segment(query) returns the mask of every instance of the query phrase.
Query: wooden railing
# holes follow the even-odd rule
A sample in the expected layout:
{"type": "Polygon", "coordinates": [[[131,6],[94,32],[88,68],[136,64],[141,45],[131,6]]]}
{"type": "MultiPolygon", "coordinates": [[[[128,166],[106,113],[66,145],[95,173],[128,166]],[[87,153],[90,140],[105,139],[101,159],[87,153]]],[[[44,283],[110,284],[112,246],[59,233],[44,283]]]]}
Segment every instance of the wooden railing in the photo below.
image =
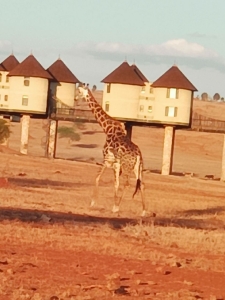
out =
{"type": "Polygon", "coordinates": [[[211,132],[225,133],[225,121],[206,117],[202,115],[195,113],[193,113],[192,120],[191,129],[196,131],[211,132]]]}
{"type": "MultiPolygon", "coordinates": [[[[95,123],[96,121],[94,116],[89,108],[77,108],[71,107],[69,108],[56,108],[55,112],[51,112],[51,118],[61,120],[73,121],[88,122],[95,123]]],[[[206,117],[202,115],[195,113],[193,113],[191,128],[191,130],[198,131],[206,132],[225,133],[225,121],[206,117]]],[[[152,120],[152,122],[147,124],[149,125],[153,125],[154,124],[154,120],[152,120]]],[[[132,120],[132,123],[135,123],[135,120],[132,120]]]]}
{"type": "Polygon", "coordinates": [[[62,120],[80,121],[87,122],[96,122],[96,120],[90,109],[86,109],[74,108],[70,107],[72,108],[57,108],[56,111],[51,113],[51,117],[55,119],[62,120]]]}

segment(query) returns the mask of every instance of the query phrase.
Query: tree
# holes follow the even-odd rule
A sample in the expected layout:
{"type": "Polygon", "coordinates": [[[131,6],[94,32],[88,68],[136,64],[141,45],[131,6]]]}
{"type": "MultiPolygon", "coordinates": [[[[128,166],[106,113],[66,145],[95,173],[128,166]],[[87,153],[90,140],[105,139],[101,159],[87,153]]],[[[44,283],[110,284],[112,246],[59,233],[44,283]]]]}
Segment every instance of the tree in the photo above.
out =
{"type": "Polygon", "coordinates": [[[202,92],[201,99],[204,101],[208,101],[208,95],[205,91],[203,94],[202,92]]]}
{"type": "Polygon", "coordinates": [[[81,138],[81,134],[76,131],[79,130],[84,130],[86,128],[84,123],[80,122],[74,122],[73,126],[71,127],[66,126],[62,126],[58,127],[57,133],[58,131],[59,135],[59,138],[68,138],[68,143],[70,144],[71,141],[79,141],[81,138]]]}
{"type": "Polygon", "coordinates": [[[220,100],[220,94],[219,93],[215,93],[213,97],[213,100],[216,101],[220,100]]]}
{"type": "Polygon", "coordinates": [[[9,128],[9,125],[8,125],[6,120],[2,119],[0,119],[0,144],[2,143],[9,138],[11,132],[9,128]]]}
{"type": "Polygon", "coordinates": [[[80,139],[80,134],[76,132],[75,131],[74,127],[72,127],[62,126],[58,128],[59,138],[69,138],[69,140],[74,141],[79,141],[80,139]]]}

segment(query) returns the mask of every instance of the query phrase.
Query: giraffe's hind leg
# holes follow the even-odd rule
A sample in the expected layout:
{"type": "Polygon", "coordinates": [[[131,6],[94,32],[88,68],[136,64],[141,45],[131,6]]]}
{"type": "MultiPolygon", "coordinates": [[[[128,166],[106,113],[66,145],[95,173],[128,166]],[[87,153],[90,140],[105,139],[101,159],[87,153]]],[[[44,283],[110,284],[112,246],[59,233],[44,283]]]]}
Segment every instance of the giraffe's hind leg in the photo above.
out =
{"type": "Polygon", "coordinates": [[[120,205],[121,201],[123,200],[130,185],[129,180],[129,175],[123,175],[125,176],[125,180],[123,190],[120,198],[119,199],[118,205],[120,205]]]}
{"type": "Polygon", "coordinates": [[[137,183],[136,190],[140,190],[141,194],[142,204],[142,212],[141,216],[143,216],[144,217],[146,213],[145,196],[144,190],[143,175],[142,169],[143,169],[142,163],[141,163],[139,159],[137,159],[137,161],[135,165],[134,171],[136,179],[137,179],[137,183]]]}
{"type": "Polygon", "coordinates": [[[95,182],[95,186],[92,198],[91,197],[91,201],[90,205],[92,208],[95,204],[97,200],[98,202],[99,194],[99,184],[100,178],[104,172],[106,167],[108,167],[104,164],[101,168],[96,177],[95,182]]]}
{"type": "Polygon", "coordinates": [[[114,176],[114,205],[112,211],[114,213],[119,212],[119,208],[120,200],[118,197],[119,184],[120,168],[120,163],[117,162],[113,164],[114,176]]]}
{"type": "Polygon", "coordinates": [[[145,186],[143,180],[143,166],[141,163],[139,172],[139,177],[141,181],[140,182],[140,188],[142,203],[142,212],[141,216],[143,216],[144,217],[146,213],[146,209],[145,196],[145,186]]]}
{"type": "Polygon", "coordinates": [[[141,193],[142,205],[142,212],[141,216],[144,217],[146,213],[145,200],[144,185],[142,181],[141,184],[140,189],[141,193]]]}

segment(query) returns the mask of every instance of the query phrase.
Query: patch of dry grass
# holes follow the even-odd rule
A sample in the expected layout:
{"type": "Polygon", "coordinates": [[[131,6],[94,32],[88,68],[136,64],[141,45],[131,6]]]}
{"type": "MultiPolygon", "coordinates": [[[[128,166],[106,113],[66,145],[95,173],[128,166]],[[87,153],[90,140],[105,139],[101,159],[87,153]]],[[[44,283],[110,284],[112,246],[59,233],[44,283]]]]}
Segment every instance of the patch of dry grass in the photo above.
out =
{"type": "Polygon", "coordinates": [[[159,226],[155,226],[154,224],[146,225],[142,225],[127,226],[122,229],[129,238],[131,236],[149,243],[159,245],[163,247],[169,247],[182,249],[188,252],[194,253],[198,253],[200,252],[205,254],[209,253],[214,254],[225,254],[225,234],[224,230],[202,230],[183,228],[178,228],[170,226],[163,227],[159,226]]]}
{"type": "Polygon", "coordinates": [[[80,225],[75,222],[64,222],[63,226],[60,224],[51,224],[48,219],[43,223],[40,219],[40,223],[35,223],[25,224],[18,221],[11,222],[5,221],[0,224],[0,233],[4,241],[9,244],[14,245],[20,243],[29,246],[35,238],[36,248],[48,247],[54,249],[76,250],[80,251],[84,250],[99,254],[104,254],[123,257],[127,259],[136,259],[145,260],[166,265],[176,266],[177,261],[182,267],[189,268],[198,268],[204,270],[225,271],[223,254],[225,250],[224,232],[214,231],[208,231],[168,227],[161,227],[144,225],[126,226],[116,230],[109,225],[80,224],[80,225]],[[192,258],[190,262],[188,259],[191,254],[192,258]],[[174,254],[168,255],[168,251],[174,254]],[[206,253],[210,257],[204,256],[206,253]]]}

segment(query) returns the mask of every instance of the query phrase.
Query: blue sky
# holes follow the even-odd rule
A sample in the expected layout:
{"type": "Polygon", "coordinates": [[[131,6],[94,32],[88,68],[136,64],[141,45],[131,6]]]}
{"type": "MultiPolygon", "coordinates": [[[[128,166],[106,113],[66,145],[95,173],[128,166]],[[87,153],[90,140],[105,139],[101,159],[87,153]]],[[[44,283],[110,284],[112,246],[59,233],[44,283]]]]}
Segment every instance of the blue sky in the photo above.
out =
{"type": "Polygon", "coordinates": [[[49,67],[59,56],[79,79],[91,85],[96,84],[98,88],[102,87],[101,80],[122,63],[126,59],[130,64],[135,63],[150,81],[154,81],[166,71],[175,63],[199,91],[195,95],[207,92],[212,96],[217,92],[225,98],[225,0],[79,0],[49,0],[45,1],[35,0],[0,0],[1,13],[0,22],[0,62],[13,52],[19,61],[25,59],[31,52],[45,68],[49,67]]]}

